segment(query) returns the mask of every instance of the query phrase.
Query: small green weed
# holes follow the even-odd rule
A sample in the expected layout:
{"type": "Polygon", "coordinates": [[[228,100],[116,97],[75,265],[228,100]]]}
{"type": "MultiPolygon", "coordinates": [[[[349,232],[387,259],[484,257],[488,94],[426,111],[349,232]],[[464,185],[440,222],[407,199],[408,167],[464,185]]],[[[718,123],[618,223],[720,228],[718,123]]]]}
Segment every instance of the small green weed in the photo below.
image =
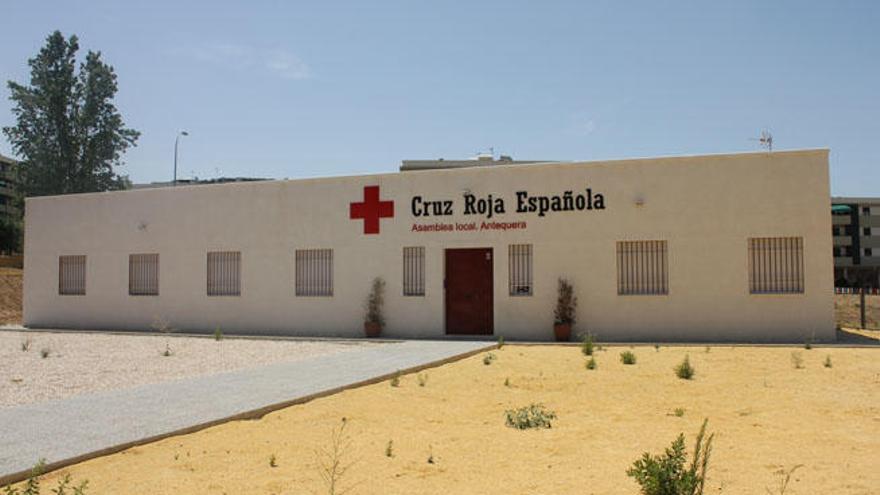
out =
{"type": "Polygon", "coordinates": [[[826,358],[823,364],[824,367],[827,368],[832,368],[832,363],[830,355],[826,355],[826,358]]]}
{"type": "Polygon", "coordinates": [[[494,361],[496,360],[496,355],[490,352],[485,355],[482,361],[484,365],[489,365],[494,361]]]}
{"type": "Polygon", "coordinates": [[[509,377],[505,379],[504,384],[505,387],[509,387],[511,386],[510,382],[509,377]]]}
{"type": "MultiPolygon", "coordinates": [[[[8,485],[2,488],[4,495],[40,495],[41,491],[40,484],[40,477],[45,470],[46,463],[45,459],[40,459],[37,464],[33,467],[29,476],[24,485],[23,491],[8,485]]],[[[51,490],[54,495],[85,495],[88,485],[88,481],[86,480],[75,486],[71,486],[71,476],[68,474],[58,481],[56,488],[51,490]]]]}
{"type": "Polygon", "coordinates": [[[28,352],[31,346],[32,342],[30,338],[27,338],[21,342],[21,351],[24,352],[28,352]]]}
{"type": "Polygon", "coordinates": [[[427,374],[419,373],[417,376],[417,382],[420,387],[425,387],[427,383],[428,379],[428,375],[427,374]]]}
{"type": "Polygon", "coordinates": [[[221,341],[223,338],[223,333],[220,327],[219,326],[215,329],[214,333],[214,337],[215,341],[221,341]]]}
{"type": "Polygon", "coordinates": [[[691,380],[695,374],[695,368],[690,364],[688,355],[686,355],[683,361],[678,365],[674,369],[675,373],[678,378],[687,380],[691,380]]]}
{"type": "Polygon", "coordinates": [[[400,386],[400,382],[401,372],[397,371],[390,381],[390,386],[393,387],[398,387],[400,386]]]}
{"type": "Polygon", "coordinates": [[[678,407],[673,411],[673,415],[676,417],[680,417],[679,418],[684,416],[686,410],[684,408],[678,407]]]}
{"type": "Polygon", "coordinates": [[[274,453],[270,455],[269,460],[269,466],[273,468],[277,467],[277,459],[275,454],[274,453]]]}
{"type": "Polygon", "coordinates": [[[43,359],[45,359],[49,357],[51,353],[51,352],[50,348],[46,347],[46,348],[41,349],[40,354],[43,359]]]}
{"type": "Polygon", "coordinates": [[[499,335],[497,341],[497,347],[499,350],[502,349],[505,343],[505,340],[503,335],[499,335]]]}
{"type": "Polygon", "coordinates": [[[586,356],[592,356],[594,352],[594,339],[591,333],[587,332],[584,336],[581,345],[581,349],[582,353],[586,356]]]}
{"type": "Polygon", "coordinates": [[[595,370],[597,367],[597,363],[594,357],[590,357],[590,359],[586,362],[585,367],[588,370],[595,370]]]}
{"type": "Polygon", "coordinates": [[[620,358],[621,362],[625,365],[632,365],[636,364],[637,359],[634,353],[628,350],[620,353],[620,358]]]}
{"type": "MultiPolygon", "coordinates": [[[[778,494],[783,495],[785,494],[794,472],[804,466],[801,464],[793,466],[789,471],[781,470],[778,472],[780,478],[778,486],[778,494]]],[[[769,488],[766,488],[767,493],[773,495],[769,488]]]]}

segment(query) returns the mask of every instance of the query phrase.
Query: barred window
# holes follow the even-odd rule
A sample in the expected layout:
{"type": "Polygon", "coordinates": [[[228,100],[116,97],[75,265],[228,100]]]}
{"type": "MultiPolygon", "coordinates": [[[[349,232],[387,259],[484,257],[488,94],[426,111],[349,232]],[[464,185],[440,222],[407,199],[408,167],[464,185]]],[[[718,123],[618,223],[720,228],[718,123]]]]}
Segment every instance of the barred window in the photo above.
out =
{"type": "Polygon", "coordinates": [[[532,264],[532,245],[527,244],[521,245],[509,245],[509,294],[512,296],[531,296],[533,291],[532,264]]]}
{"type": "Polygon", "coordinates": [[[296,250],[295,257],[295,292],[297,296],[333,296],[333,249],[309,249],[307,250],[296,250]]]}
{"type": "Polygon", "coordinates": [[[59,295],[86,295],[86,255],[67,255],[59,257],[59,295]]]}
{"type": "Polygon", "coordinates": [[[774,237],[772,238],[749,238],[749,281],[750,293],[755,294],[788,293],[804,293],[803,244],[803,237],[774,237]]]}
{"type": "Polygon", "coordinates": [[[643,240],[641,241],[617,241],[617,277],[618,295],[668,295],[668,259],[667,240],[643,240]]]}
{"type": "Polygon", "coordinates": [[[159,295],[159,254],[131,254],[129,257],[129,295],[138,296],[142,295],[149,296],[154,296],[159,295]]]}
{"type": "Polygon", "coordinates": [[[209,252],[207,255],[207,296],[240,296],[241,253],[236,251],[225,251],[221,252],[209,252]]]}
{"type": "Polygon", "coordinates": [[[403,247],[403,296],[425,296],[425,247],[403,247]]]}

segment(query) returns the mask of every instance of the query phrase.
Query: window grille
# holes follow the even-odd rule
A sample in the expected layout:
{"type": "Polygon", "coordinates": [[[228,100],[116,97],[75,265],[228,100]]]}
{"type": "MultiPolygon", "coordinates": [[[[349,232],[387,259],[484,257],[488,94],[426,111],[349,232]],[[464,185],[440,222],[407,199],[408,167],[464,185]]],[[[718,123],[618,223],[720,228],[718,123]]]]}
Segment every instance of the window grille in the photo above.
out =
{"type": "Polygon", "coordinates": [[[129,257],[129,295],[137,296],[141,295],[150,296],[155,296],[159,294],[159,254],[131,254],[129,257]]]}
{"type": "Polygon", "coordinates": [[[425,247],[403,247],[403,296],[425,296],[425,247]]]}
{"type": "Polygon", "coordinates": [[[618,295],[668,295],[668,257],[667,240],[644,240],[642,241],[617,241],[617,275],[618,295]]]}
{"type": "Polygon", "coordinates": [[[226,251],[224,252],[209,252],[207,255],[207,296],[240,296],[241,252],[226,251]]]}
{"type": "Polygon", "coordinates": [[[512,296],[531,296],[533,292],[532,245],[523,244],[525,245],[509,245],[509,294],[512,296]]]}
{"type": "Polygon", "coordinates": [[[68,255],[59,257],[59,295],[86,295],[86,255],[68,255]]]}
{"type": "Polygon", "coordinates": [[[804,293],[803,254],[803,239],[799,237],[775,237],[771,238],[749,238],[749,273],[750,293],[755,294],[786,293],[804,293]]]}
{"type": "Polygon", "coordinates": [[[295,257],[295,295],[300,296],[333,296],[333,254],[332,249],[309,249],[307,250],[296,250],[295,257]]]}

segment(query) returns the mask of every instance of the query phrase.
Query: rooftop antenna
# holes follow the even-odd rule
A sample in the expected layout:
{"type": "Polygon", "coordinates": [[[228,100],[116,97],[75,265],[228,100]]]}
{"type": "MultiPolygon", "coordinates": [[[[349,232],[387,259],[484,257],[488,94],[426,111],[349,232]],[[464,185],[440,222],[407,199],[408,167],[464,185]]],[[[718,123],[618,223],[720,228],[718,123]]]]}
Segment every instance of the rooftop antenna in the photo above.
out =
{"type": "Polygon", "coordinates": [[[766,148],[770,152],[772,152],[773,146],[773,138],[771,133],[767,130],[762,130],[759,138],[752,138],[749,140],[755,141],[759,141],[761,147],[766,148]]]}

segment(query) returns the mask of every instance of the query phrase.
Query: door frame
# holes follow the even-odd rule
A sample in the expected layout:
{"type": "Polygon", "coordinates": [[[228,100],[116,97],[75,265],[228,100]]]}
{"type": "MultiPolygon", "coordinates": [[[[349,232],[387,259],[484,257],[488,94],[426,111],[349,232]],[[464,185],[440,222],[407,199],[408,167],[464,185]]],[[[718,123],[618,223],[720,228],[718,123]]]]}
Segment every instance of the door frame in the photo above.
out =
{"type": "Polygon", "coordinates": [[[443,248],[443,323],[445,336],[457,336],[461,337],[474,336],[491,336],[495,335],[494,326],[495,321],[494,314],[495,307],[494,303],[495,277],[495,258],[494,247],[490,246],[461,246],[457,247],[443,248]],[[448,308],[448,292],[447,277],[448,273],[447,256],[447,251],[462,251],[464,250],[479,250],[488,251],[491,257],[490,271],[489,276],[490,288],[489,295],[489,321],[490,333],[480,334],[469,334],[449,333],[448,308]]]}

